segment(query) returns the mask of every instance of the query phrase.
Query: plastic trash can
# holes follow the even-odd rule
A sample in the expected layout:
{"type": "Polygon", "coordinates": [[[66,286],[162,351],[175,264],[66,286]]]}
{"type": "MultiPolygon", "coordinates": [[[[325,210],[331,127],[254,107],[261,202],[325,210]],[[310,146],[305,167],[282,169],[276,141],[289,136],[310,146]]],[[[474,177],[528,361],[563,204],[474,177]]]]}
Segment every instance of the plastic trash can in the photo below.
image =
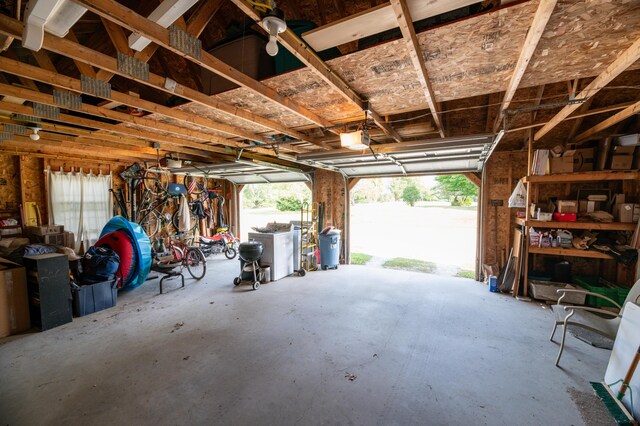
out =
{"type": "Polygon", "coordinates": [[[337,269],[339,264],[340,246],[340,234],[337,233],[333,234],[319,234],[320,261],[321,269],[325,270],[329,268],[337,269]]]}

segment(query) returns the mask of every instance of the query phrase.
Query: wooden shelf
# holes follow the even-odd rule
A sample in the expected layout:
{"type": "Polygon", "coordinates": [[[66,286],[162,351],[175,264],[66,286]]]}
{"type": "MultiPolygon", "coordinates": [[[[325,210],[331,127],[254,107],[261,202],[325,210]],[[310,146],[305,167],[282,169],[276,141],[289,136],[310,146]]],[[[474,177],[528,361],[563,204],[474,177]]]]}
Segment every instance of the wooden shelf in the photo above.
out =
{"type": "Polygon", "coordinates": [[[636,229],[637,223],[630,223],[612,222],[608,223],[596,222],[586,222],[582,221],[570,222],[548,221],[530,220],[525,221],[523,218],[517,218],[516,223],[523,226],[531,226],[535,228],[545,228],[568,229],[608,230],[633,231],[636,229]]]}
{"type": "Polygon", "coordinates": [[[640,179],[640,172],[636,170],[632,171],[604,171],[582,172],[562,174],[536,175],[527,176],[524,178],[524,182],[529,183],[558,183],[581,182],[604,181],[627,180],[636,180],[640,179]]]}
{"type": "Polygon", "coordinates": [[[584,258],[607,259],[613,259],[613,257],[607,254],[596,251],[590,250],[569,249],[561,248],[552,248],[533,247],[529,246],[529,253],[562,256],[580,257],[584,258]]]}

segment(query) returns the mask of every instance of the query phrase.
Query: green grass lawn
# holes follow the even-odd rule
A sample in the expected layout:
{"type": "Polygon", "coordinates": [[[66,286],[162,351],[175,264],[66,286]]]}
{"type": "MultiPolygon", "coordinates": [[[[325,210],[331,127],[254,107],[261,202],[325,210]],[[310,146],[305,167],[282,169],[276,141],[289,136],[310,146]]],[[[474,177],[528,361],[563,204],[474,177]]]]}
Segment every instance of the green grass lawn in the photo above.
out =
{"type": "Polygon", "coordinates": [[[423,260],[405,258],[399,257],[401,258],[396,258],[386,261],[382,266],[385,268],[402,270],[420,272],[429,273],[433,273],[436,269],[436,264],[432,262],[422,261],[423,260]]]}
{"type": "Polygon", "coordinates": [[[457,277],[473,279],[475,280],[475,273],[474,271],[466,270],[459,270],[456,274],[455,276],[457,277]]]}
{"type": "Polygon", "coordinates": [[[360,253],[352,253],[351,256],[351,264],[354,265],[365,265],[372,257],[371,255],[360,253]]]}

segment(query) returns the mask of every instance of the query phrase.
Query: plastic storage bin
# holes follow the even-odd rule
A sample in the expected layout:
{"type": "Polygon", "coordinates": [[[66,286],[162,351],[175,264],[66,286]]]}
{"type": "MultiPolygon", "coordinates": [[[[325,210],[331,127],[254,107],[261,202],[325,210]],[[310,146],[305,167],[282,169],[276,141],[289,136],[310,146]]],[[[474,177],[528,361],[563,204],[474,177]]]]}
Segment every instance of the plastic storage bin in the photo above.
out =
{"type": "Polygon", "coordinates": [[[119,279],[106,281],[90,285],[85,285],[72,290],[73,304],[73,314],[78,317],[84,316],[96,312],[115,306],[117,302],[117,286],[119,279]]]}
{"type": "MultiPolygon", "coordinates": [[[[534,299],[547,300],[557,302],[562,295],[563,294],[556,291],[559,289],[578,289],[582,290],[580,287],[565,283],[553,282],[549,281],[529,280],[529,289],[534,299]]],[[[564,304],[583,305],[585,302],[585,295],[578,293],[567,293],[561,302],[564,304]]]]}
{"type": "Polygon", "coordinates": [[[320,261],[321,269],[325,270],[329,268],[337,269],[339,264],[340,246],[340,234],[319,234],[320,261]]]}
{"type": "MultiPolygon", "coordinates": [[[[573,282],[583,287],[590,292],[600,294],[609,298],[615,301],[620,305],[623,304],[630,290],[629,288],[620,287],[598,276],[573,276],[573,282]]],[[[594,307],[617,307],[604,299],[594,296],[588,295],[586,301],[587,304],[594,307]]]]}

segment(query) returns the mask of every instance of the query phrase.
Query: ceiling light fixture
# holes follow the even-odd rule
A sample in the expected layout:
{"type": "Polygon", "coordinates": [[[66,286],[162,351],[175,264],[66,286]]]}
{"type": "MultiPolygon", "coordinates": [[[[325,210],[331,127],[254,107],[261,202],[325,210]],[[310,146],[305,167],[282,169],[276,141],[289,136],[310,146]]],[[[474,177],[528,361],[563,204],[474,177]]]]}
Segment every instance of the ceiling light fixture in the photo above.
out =
{"type": "Polygon", "coordinates": [[[32,132],[29,136],[32,140],[36,141],[40,139],[40,135],[38,133],[40,129],[41,128],[36,127],[32,127],[34,128],[31,128],[32,132]]]}
{"type": "Polygon", "coordinates": [[[275,6],[275,2],[271,2],[272,7],[262,19],[261,24],[265,30],[269,33],[269,41],[266,46],[267,53],[271,56],[276,56],[278,52],[277,35],[287,30],[287,26],[283,12],[275,6]]]}
{"type": "Polygon", "coordinates": [[[340,135],[341,147],[346,148],[353,150],[359,150],[368,148],[370,144],[370,140],[369,136],[367,132],[362,130],[357,130],[359,131],[341,133],[340,135]]]}

